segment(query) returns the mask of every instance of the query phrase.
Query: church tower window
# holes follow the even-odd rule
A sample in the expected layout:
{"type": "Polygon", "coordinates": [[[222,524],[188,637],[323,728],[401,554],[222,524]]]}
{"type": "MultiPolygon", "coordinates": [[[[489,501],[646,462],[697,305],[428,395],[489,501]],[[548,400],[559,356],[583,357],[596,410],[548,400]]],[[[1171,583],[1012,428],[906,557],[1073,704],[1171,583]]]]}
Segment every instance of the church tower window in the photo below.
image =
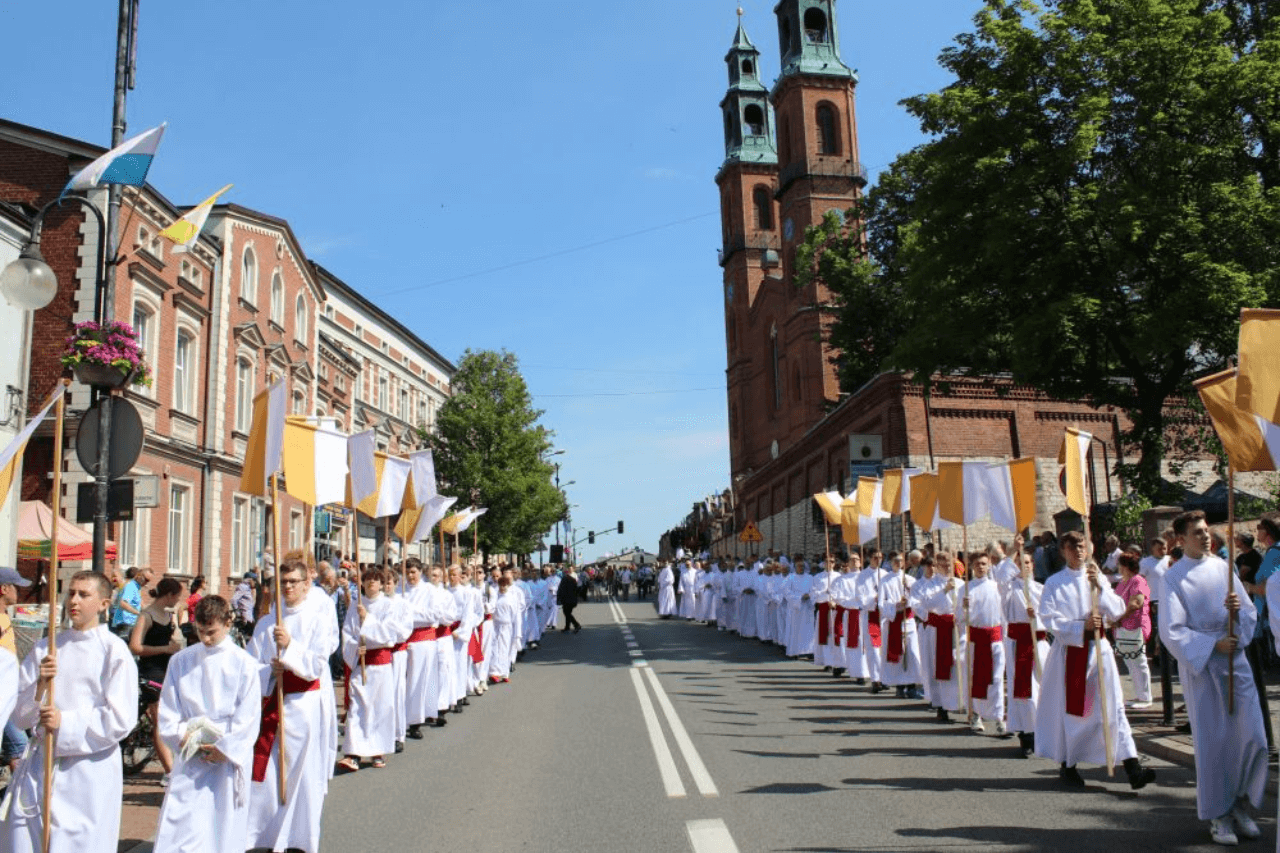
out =
{"type": "Polygon", "coordinates": [[[816,114],[819,136],[820,153],[827,155],[840,155],[840,141],[835,109],[829,103],[822,103],[817,107],[816,114]]]}
{"type": "Polygon", "coordinates": [[[813,44],[826,44],[829,40],[826,15],[819,9],[810,7],[804,14],[804,25],[806,41],[813,44]]]}
{"type": "Polygon", "coordinates": [[[766,187],[757,186],[753,192],[757,229],[764,231],[770,231],[774,228],[771,193],[766,187]]]}
{"type": "Polygon", "coordinates": [[[764,135],[765,121],[763,111],[759,104],[748,104],[744,110],[744,121],[748,130],[749,135],[756,136],[760,136],[764,135]]]}

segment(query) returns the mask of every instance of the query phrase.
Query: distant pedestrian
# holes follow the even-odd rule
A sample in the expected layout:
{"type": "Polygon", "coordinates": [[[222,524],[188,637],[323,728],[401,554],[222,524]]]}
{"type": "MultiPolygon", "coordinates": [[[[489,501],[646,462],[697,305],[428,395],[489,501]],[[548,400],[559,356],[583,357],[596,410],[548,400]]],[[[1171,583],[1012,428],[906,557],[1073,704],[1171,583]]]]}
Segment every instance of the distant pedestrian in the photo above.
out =
{"type": "Polygon", "coordinates": [[[565,620],[564,630],[568,630],[572,624],[575,634],[581,631],[581,625],[572,613],[578,602],[578,586],[576,573],[572,565],[568,570],[567,574],[557,589],[557,603],[563,611],[565,620]]]}

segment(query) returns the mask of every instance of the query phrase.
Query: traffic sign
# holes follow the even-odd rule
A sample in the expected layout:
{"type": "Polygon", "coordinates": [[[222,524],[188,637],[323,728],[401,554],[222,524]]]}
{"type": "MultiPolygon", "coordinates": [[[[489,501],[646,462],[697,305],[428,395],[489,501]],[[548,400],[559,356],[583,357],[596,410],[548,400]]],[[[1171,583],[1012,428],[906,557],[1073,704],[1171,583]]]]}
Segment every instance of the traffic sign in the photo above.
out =
{"type": "Polygon", "coordinates": [[[758,543],[763,541],[763,537],[754,521],[749,521],[739,535],[738,539],[742,542],[749,542],[758,543]]]}
{"type": "MultiPolygon", "coordinates": [[[[112,401],[111,431],[109,457],[109,477],[114,480],[127,474],[139,458],[143,446],[145,433],[140,415],[131,402],[117,395],[112,401]]],[[[78,459],[83,469],[91,475],[96,475],[98,465],[100,405],[96,400],[85,413],[78,428],[76,438],[76,448],[78,459]]]]}

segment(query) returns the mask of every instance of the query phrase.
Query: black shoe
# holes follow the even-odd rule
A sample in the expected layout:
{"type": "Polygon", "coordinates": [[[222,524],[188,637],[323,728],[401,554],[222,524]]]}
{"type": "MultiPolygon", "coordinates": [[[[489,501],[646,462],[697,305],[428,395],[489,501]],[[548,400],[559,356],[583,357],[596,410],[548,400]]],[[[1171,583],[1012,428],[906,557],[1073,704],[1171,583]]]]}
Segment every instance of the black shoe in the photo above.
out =
{"type": "Polygon", "coordinates": [[[877,694],[886,690],[888,690],[886,686],[879,682],[873,682],[870,693],[877,694]]]}
{"type": "Polygon", "coordinates": [[[582,628],[583,627],[579,626],[574,629],[573,633],[576,634],[581,632],[582,628]]]}
{"type": "Polygon", "coordinates": [[[833,677],[838,678],[844,675],[846,668],[842,667],[834,667],[831,671],[833,677]]]}
{"type": "Polygon", "coordinates": [[[461,706],[469,706],[469,699],[466,697],[462,697],[464,698],[460,699],[458,704],[461,706]]]}
{"type": "Polygon", "coordinates": [[[903,686],[897,686],[896,691],[895,698],[902,699],[907,698],[906,693],[906,688],[903,686]]]}
{"type": "Polygon", "coordinates": [[[396,741],[395,744],[394,751],[396,754],[403,753],[405,749],[405,745],[403,741],[396,741]]]}
{"type": "Polygon", "coordinates": [[[1028,759],[1034,756],[1034,744],[1035,742],[1034,733],[1018,733],[1020,752],[1022,758],[1028,759]]]}
{"type": "Polygon", "coordinates": [[[1086,787],[1086,783],[1080,775],[1075,766],[1068,766],[1063,762],[1060,767],[1059,776],[1060,779],[1067,787],[1082,788],[1086,787]]]}
{"type": "Polygon", "coordinates": [[[422,733],[420,725],[413,725],[408,728],[406,735],[409,738],[419,740],[424,738],[424,734],[422,733]]]}
{"type": "Polygon", "coordinates": [[[826,672],[831,672],[833,668],[830,666],[824,666],[823,671],[826,672]]]}
{"type": "Polygon", "coordinates": [[[862,686],[867,683],[865,678],[857,678],[852,681],[856,685],[862,686]]]}
{"type": "Polygon", "coordinates": [[[936,718],[938,723],[950,723],[951,721],[948,710],[944,708],[938,708],[936,718]]]}
{"type": "Polygon", "coordinates": [[[1176,726],[1175,731],[1179,733],[1187,734],[1191,734],[1191,726],[1189,722],[1176,726]]]}
{"type": "Polygon", "coordinates": [[[1130,758],[1124,760],[1123,764],[1132,790],[1138,790],[1155,781],[1156,775],[1154,770],[1141,764],[1138,758],[1130,758]]]}

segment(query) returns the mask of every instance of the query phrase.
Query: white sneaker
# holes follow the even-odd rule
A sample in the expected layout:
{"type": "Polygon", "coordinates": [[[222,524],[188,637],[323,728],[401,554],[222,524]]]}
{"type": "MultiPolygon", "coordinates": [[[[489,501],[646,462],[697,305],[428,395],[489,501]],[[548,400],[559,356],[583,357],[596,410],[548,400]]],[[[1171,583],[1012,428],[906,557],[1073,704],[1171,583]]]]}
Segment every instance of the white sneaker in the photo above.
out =
{"type": "Polygon", "coordinates": [[[1008,731],[1006,723],[1002,720],[998,720],[996,724],[996,733],[1000,735],[1007,734],[1008,731]]]}
{"type": "Polygon", "coordinates": [[[1212,840],[1218,844],[1226,846],[1235,846],[1239,843],[1238,838],[1234,831],[1232,817],[1228,815],[1220,818],[1210,820],[1210,828],[1212,840]]]}
{"type": "Polygon", "coordinates": [[[1151,708],[1153,703],[1150,701],[1135,701],[1127,702],[1126,706],[1131,709],[1138,710],[1145,710],[1151,708]]]}
{"type": "Polygon", "coordinates": [[[161,778],[160,784],[162,788],[167,789],[169,784],[170,778],[170,773],[164,773],[161,778]]]}
{"type": "Polygon", "coordinates": [[[1237,804],[1230,813],[1230,817],[1235,825],[1237,835],[1250,840],[1259,838],[1261,834],[1260,829],[1254,820],[1241,804],[1237,804]]]}
{"type": "Polygon", "coordinates": [[[970,725],[971,730],[975,733],[983,733],[985,730],[983,723],[980,717],[975,716],[970,725]]]}

